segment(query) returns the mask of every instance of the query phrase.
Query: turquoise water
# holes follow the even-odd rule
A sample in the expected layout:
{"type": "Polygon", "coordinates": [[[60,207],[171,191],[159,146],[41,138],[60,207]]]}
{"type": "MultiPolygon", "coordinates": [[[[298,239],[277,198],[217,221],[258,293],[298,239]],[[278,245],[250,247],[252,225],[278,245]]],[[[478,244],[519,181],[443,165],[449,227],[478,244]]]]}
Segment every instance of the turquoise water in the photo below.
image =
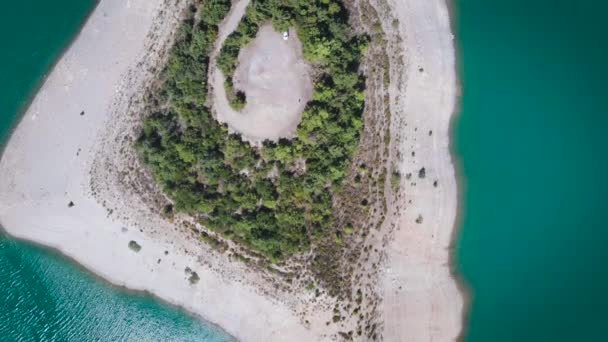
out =
{"type": "MultiPolygon", "coordinates": [[[[0,341],[206,341],[215,342],[231,340],[218,329],[197,319],[174,307],[166,305],[147,295],[133,293],[111,287],[55,253],[26,243],[10,240],[0,232],[0,341]]],[[[51,1],[36,0],[32,1],[13,1],[2,5],[0,13],[0,37],[3,47],[0,59],[0,144],[4,142],[19,113],[45,74],[74,35],[94,4],[92,0],[62,0],[60,6],[51,1]]]]}
{"type": "Polygon", "coordinates": [[[230,341],[221,331],[175,308],[161,303],[149,296],[112,288],[80,269],[58,254],[33,246],[0,238],[0,340],[5,341],[155,341],[209,341],[213,342],[230,341]]]}
{"type": "Polygon", "coordinates": [[[457,246],[457,267],[471,287],[473,297],[465,341],[608,341],[608,206],[605,198],[608,193],[608,86],[608,42],[605,16],[608,11],[608,3],[604,1],[522,0],[455,0],[456,26],[463,90],[462,111],[455,123],[454,150],[461,163],[463,182],[463,224],[457,246]]]}

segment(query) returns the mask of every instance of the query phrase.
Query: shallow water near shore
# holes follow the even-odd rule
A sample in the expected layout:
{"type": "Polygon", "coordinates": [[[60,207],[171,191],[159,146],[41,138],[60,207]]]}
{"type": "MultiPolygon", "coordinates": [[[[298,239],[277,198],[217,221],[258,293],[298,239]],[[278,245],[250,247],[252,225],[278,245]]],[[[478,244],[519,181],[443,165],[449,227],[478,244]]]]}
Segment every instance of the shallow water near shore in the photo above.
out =
{"type": "Polygon", "coordinates": [[[56,253],[28,244],[0,238],[0,335],[4,341],[30,340],[87,341],[203,341],[216,342],[233,341],[217,328],[197,319],[174,307],[162,303],[150,296],[111,287],[81,269],[56,253]]]}
{"type": "MultiPolygon", "coordinates": [[[[54,252],[31,244],[10,239],[0,230],[0,339],[4,341],[33,340],[84,341],[102,340],[109,341],[127,340],[140,341],[160,340],[183,341],[232,341],[217,328],[172,306],[165,304],[150,296],[115,288],[86,272],[69,260],[54,252]]],[[[75,34],[94,6],[94,0],[63,0],[60,6],[50,1],[35,0],[26,2],[11,2],[3,5],[0,14],[0,37],[3,43],[3,49],[0,55],[0,146],[5,143],[12,128],[37,86],[75,34]]]]}
{"type": "Polygon", "coordinates": [[[605,341],[608,315],[608,207],[606,203],[608,166],[607,150],[608,106],[608,48],[605,25],[608,2],[586,0],[576,1],[522,0],[508,1],[454,0],[455,25],[463,90],[462,109],[455,122],[453,147],[463,181],[461,228],[458,234],[456,267],[471,288],[472,301],[464,340],[474,342],[503,341],[605,341]]]}

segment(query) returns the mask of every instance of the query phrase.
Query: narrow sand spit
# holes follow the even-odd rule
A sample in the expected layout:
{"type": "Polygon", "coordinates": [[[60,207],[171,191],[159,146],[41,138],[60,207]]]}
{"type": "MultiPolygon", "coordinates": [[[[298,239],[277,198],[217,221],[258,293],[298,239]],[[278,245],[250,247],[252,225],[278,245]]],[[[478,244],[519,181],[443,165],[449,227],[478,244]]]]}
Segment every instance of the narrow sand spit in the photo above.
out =
{"type": "MultiPolygon", "coordinates": [[[[276,290],[262,276],[191,238],[191,231],[150,211],[145,198],[137,189],[154,195],[158,190],[144,182],[134,184],[130,174],[140,169],[136,159],[130,151],[139,123],[144,90],[163,62],[180,14],[190,1],[148,0],[102,0],[80,34],[49,76],[12,136],[0,161],[0,223],[11,235],[55,248],[116,285],[149,292],[218,324],[239,340],[250,341],[323,341],[337,331],[324,323],[332,319],[331,301],[305,293],[289,294],[276,290]],[[194,286],[189,283],[186,266],[199,274],[200,282],[194,286]],[[137,254],[127,248],[131,239],[143,247],[137,254]],[[307,312],[307,323],[296,312],[307,312]]],[[[448,147],[448,129],[456,98],[454,52],[447,8],[444,0],[390,0],[389,4],[399,23],[384,22],[385,29],[399,29],[404,60],[391,69],[404,83],[390,85],[393,116],[408,123],[393,133],[403,160],[397,165],[402,175],[414,174],[410,180],[402,179],[403,193],[387,221],[396,224],[385,247],[386,259],[378,285],[382,300],[379,307],[383,341],[449,341],[457,336],[461,328],[462,298],[448,268],[450,239],[456,212],[456,184],[448,147]],[[420,168],[425,168],[426,178],[418,178],[420,168]]],[[[238,1],[220,31],[221,41],[237,26],[248,0],[238,1]]]]}

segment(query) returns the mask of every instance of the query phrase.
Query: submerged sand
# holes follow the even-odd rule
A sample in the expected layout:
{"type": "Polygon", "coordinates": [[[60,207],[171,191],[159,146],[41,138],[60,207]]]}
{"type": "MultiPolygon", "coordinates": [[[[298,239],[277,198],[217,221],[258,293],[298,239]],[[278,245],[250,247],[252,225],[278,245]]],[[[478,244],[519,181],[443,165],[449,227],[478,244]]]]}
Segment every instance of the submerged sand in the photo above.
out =
{"type": "MultiPolygon", "coordinates": [[[[289,294],[274,290],[266,278],[238,263],[233,262],[190,237],[187,229],[150,211],[147,201],[140,193],[125,190],[125,184],[133,185],[128,173],[139,166],[129,151],[139,120],[137,106],[142,100],[142,92],[162,64],[166,49],[187,1],[141,0],[101,0],[80,34],[51,73],[13,134],[0,161],[0,222],[10,235],[57,249],[114,284],[150,292],[219,325],[238,339],[246,341],[327,341],[333,330],[324,324],[332,318],[330,298],[313,298],[311,293],[289,294]],[[196,271],[201,279],[197,285],[190,284],[185,268],[196,271]],[[135,241],[143,247],[137,253],[128,248],[129,241],[135,241]],[[307,311],[307,322],[295,312],[307,311]]],[[[394,160],[402,175],[413,173],[413,179],[402,178],[402,194],[394,204],[386,225],[394,224],[383,246],[386,256],[378,284],[383,340],[388,341],[446,341],[456,339],[461,329],[462,297],[449,269],[450,243],[456,212],[456,182],[449,152],[449,124],[456,100],[454,49],[445,0],[403,0],[388,2],[398,23],[384,21],[383,26],[400,34],[399,44],[403,54],[392,69],[395,83],[390,85],[394,138],[402,158],[394,160]],[[426,177],[418,180],[418,171],[425,167],[426,177]]],[[[237,11],[245,8],[246,0],[236,3],[237,11]]],[[[137,183],[135,188],[148,189],[146,184],[137,183]]]]}

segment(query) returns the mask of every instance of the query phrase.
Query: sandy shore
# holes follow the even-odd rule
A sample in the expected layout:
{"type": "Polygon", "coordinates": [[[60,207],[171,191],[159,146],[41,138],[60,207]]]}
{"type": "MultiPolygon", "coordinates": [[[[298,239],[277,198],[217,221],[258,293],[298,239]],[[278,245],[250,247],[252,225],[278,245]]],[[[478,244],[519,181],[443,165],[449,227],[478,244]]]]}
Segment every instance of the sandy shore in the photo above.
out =
{"type": "MultiPolygon", "coordinates": [[[[112,283],[150,292],[219,325],[237,339],[247,341],[326,341],[333,331],[324,323],[332,318],[331,306],[307,293],[291,295],[273,289],[267,279],[192,239],[187,227],[163,219],[153,212],[137,192],[125,191],[128,170],[138,167],[132,156],[125,152],[134,137],[133,130],[140,118],[135,114],[144,88],[160,65],[186,1],[144,0],[102,0],[76,40],[53,70],[13,134],[0,161],[0,222],[10,235],[55,248],[112,283]],[[188,280],[187,267],[197,272],[201,280],[194,286],[188,280]],[[127,246],[132,239],[143,247],[139,253],[132,252],[127,246]],[[295,312],[308,312],[307,322],[295,312]]],[[[394,124],[399,150],[404,157],[399,164],[401,174],[414,173],[412,180],[402,179],[403,196],[396,202],[388,221],[396,224],[386,248],[386,264],[378,282],[382,300],[380,310],[384,341],[447,341],[456,337],[461,329],[462,298],[448,268],[450,240],[456,212],[456,184],[448,147],[448,129],[456,98],[454,52],[447,9],[443,0],[403,0],[390,3],[399,22],[405,61],[392,71],[404,79],[401,86],[391,84],[391,99],[394,104],[394,115],[408,125],[394,124]],[[417,179],[418,170],[425,167],[426,179],[417,179]]]]}
{"type": "Polygon", "coordinates": [[[457,209],[457,187],[455,173],[449,149],[450,120],[455,110],[457,95],[454,46],[446,0],[401,0],[388,2],[394,10],[393,14],[399,21],[404,59],[402,74],[406,76],[401,88],[395,86],[391,91],[397,114],[402,117],[405,124],[394,126],[394,136],[399,142],[399,150],[402,156],[399,166],[401,175],[411,175],[411,179],[402,180],[402,196],[397,203],[392,219],[396,225],[386,249],[386,264],[380,280],[383,293],[382,320],[384,324],[384,336],[387,341],[450,341],[458,337],[462,328],[463,297],[450,269],[450,249],[457,209]],[[420,172],[424,167],[424,177],[420,178],[420,172]]]}

